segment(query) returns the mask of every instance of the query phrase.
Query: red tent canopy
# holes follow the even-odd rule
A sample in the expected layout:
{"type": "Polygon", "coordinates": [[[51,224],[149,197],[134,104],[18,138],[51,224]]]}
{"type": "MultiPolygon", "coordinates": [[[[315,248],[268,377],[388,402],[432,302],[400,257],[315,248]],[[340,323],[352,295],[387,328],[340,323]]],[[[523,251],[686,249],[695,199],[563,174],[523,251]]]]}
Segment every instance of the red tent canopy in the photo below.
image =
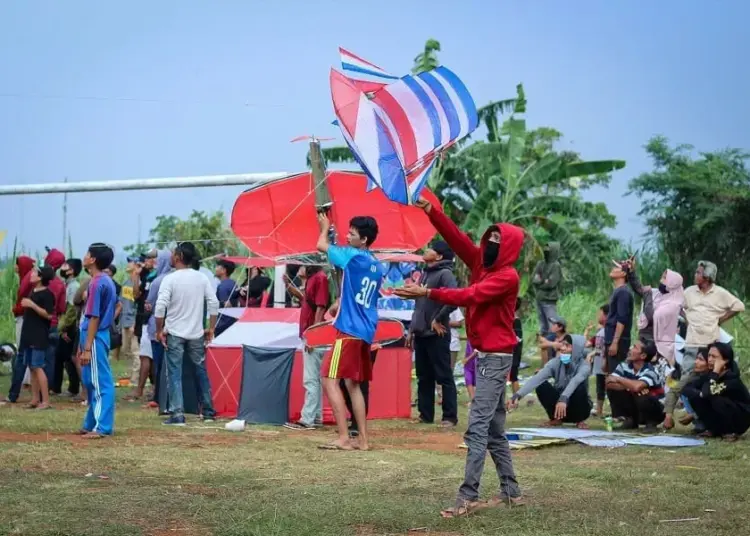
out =
{"type": "MultiPolygon", "coordinates": [[[[312,174],[307,172],[262,184],[240,194],[232,210],[231,227],[235,235],[253,252],[263,257],[274,258],[282,256],[314,253],[319,232],[317,221],[312,174]]],[[[434,235],[435,231],[422,210],[416,207],[396,204],[385,197],[379,188],[367,193],[367,179],[363,173],[332,171],[327,174],[327,185],[333,202],[332,211],[332,222],[337,230],[339,243],[344,242],[349,220],[356,215],[372,215],[379,224],[379,234],[373,249],[378,250],[413,251],[424,247],[434,235]]],[[[432,192],[425,189],[422,195],[438,207],[439,202],[432,192]]]]}

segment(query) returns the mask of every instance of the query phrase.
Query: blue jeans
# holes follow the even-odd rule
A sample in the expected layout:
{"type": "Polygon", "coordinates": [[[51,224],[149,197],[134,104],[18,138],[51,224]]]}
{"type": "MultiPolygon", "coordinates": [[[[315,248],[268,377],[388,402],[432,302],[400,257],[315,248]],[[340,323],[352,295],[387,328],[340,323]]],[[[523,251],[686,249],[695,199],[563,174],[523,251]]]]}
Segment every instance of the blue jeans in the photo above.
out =
{"type": "Polygon", "coordinates": [[[197,389],[203,417],[214,417],[215,413],[212,403],[210,385],[205,364],[205,354],[204,337],[190,340],[168,334],[167,339],[166,361],[169,402],[169,409],[174,417],[184,417],[184,410],[182,386],[182,374],[183,358],[189,358],[195,366],[197,389]]]}
{"type": "Polygon", "coordinates": [[[152,340],[151,342],[152,354],[152,377],[151,377],[153,389],[153,401],[159,403],[160,385],[160,380],[162,368],[164,360],[165,349],[161,342],[152,340]]]}
{"type": "Polygon", "coordinates": [[[10,402],[14,403],[18,400],[21,391],[26,369],[27,368],[24,357],[24,349],[19,349],[13,361],[11,386],[9,391],[8,398],[10,402]]]}

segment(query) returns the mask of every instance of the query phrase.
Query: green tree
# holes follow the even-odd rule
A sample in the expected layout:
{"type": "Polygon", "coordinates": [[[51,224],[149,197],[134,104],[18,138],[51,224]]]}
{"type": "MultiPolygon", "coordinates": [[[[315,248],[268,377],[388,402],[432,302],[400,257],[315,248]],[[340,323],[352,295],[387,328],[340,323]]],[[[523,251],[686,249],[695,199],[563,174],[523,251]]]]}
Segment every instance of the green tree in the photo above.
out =
{"type": "Polygon", "coordinates": [[[140,251],[146,247],[153,246],[160,248],[171,248],[181,241],[192,241],[203,258],[223,253],[230,255],[248,255],[248,250],[233,234],[222,211],[208,212],[194,210],[187,219],[182,219],[176,216],[170,216],[162,215],[157,217],[156,225],[150,230],[148,244],[125,246],[127,251],[140,251]]]}
{"type": "Polygon", "coordinates": [[[737,148],[696,154],[690,145],[671,146],[666,138],[659,136],[650,140],[645,147],[654,164],[654,170],[640,175],[630,181],[628,192],[636,195],[641,202],[639,214],[643,219],[650,234],[656,236],[673,268],[688,277],[685,284],[689,284],[697,260],[708,260],[718,264],[720,284],[745,297],[750,293],[750,266],[747,261],[750,251],[750,174],[747,165],[750,154],[737,148]]]}
{"type": "Polygon", "coordinates": [[[417,74],[435,69],[439,64],[437,54],[441,49],[440,43],[434,39],[428,39],[425,44],[423,51],[414,58],[414,65],[412,69],[412,74],[417,74]]]}

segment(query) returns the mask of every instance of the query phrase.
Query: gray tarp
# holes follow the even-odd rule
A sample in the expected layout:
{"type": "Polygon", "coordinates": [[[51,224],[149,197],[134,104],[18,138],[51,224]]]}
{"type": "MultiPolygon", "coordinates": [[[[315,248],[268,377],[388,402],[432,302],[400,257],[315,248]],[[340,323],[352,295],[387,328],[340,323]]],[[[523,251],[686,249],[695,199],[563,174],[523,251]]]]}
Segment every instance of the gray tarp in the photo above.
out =
{"type": "Polygon", "coordinates": [[[282,425],[288,420],[289,390],[292,369],[296,348],[264,348],[248,346],[243,346],[243,368],[240,392],[240,399],[237,418],[244,420],[249,423],[282,425]]]}

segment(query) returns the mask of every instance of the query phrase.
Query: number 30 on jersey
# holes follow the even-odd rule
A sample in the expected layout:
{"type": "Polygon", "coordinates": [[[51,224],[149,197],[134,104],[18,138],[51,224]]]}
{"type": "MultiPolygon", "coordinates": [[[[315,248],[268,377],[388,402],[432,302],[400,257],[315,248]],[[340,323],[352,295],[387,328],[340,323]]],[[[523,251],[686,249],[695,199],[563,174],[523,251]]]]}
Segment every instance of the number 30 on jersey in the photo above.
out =
{"type": "Polygon", "coordinates": [[[369,277],[363,277],[361,281],[361,289],[355,296],[356,303],[369,309],[371,306],[377,285],[377,281],[373,280],[369,277]]]}

